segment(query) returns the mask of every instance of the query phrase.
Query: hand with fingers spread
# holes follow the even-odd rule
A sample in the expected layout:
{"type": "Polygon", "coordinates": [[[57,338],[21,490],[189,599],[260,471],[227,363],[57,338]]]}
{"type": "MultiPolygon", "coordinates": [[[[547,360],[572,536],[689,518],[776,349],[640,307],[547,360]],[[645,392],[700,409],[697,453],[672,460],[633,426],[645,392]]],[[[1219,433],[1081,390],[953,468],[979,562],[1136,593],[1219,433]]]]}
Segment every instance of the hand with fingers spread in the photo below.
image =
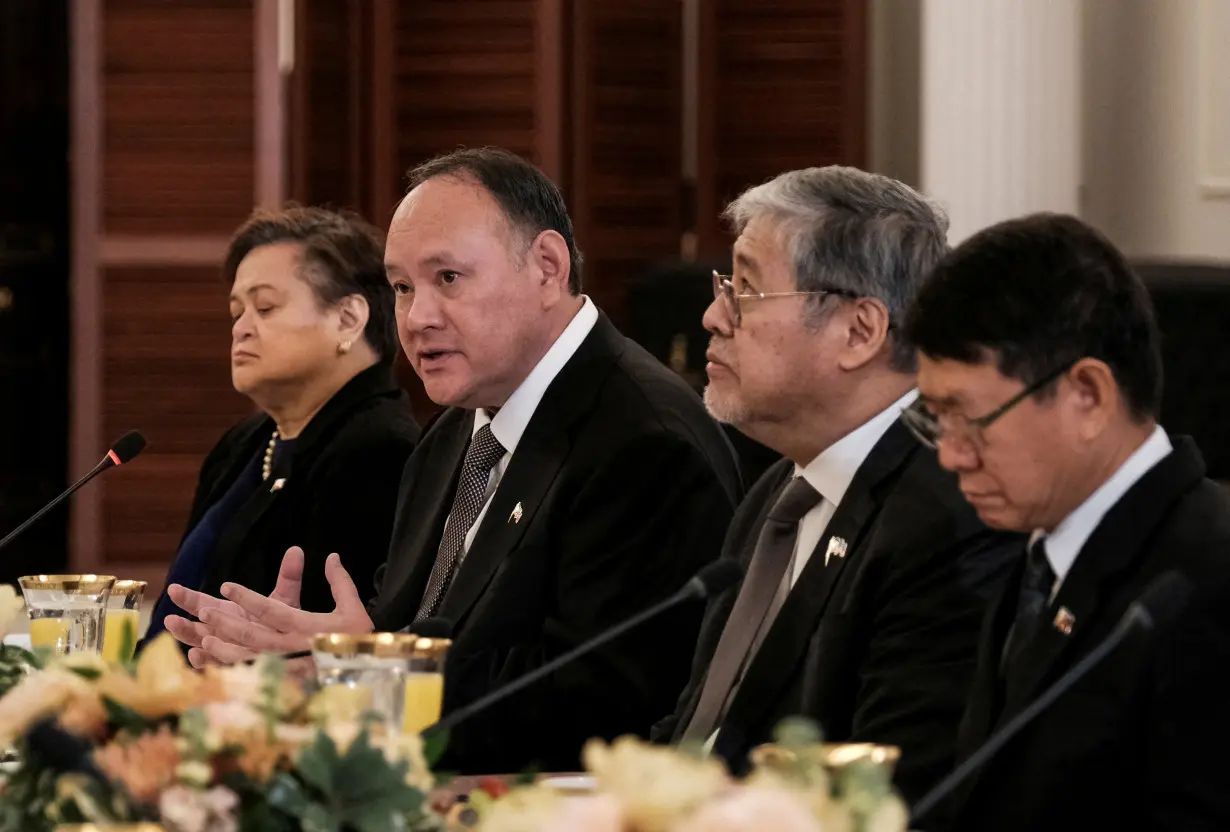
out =
{"type": "Polygon", "coordinates": [[[297,608],[303,571],[303,551],[293,546],[285,555],[274,592],[268,597],[232,583],[222,584],[222,600],[179,586],[170,587],[171,597],[180,607],[198,618],[199,624],[177,616],[167,618],[167,627],[176,638],[190,647],[189,660],[196,668],[212,663],[230,664],[249,659],[261,652],[288,652],[307,648],[311,635],[322,632],[370,633],[373,626],[355,586],[336,552],[326,559],[325,572],[336,605],[332,613],[310,613],[297,608]]]}

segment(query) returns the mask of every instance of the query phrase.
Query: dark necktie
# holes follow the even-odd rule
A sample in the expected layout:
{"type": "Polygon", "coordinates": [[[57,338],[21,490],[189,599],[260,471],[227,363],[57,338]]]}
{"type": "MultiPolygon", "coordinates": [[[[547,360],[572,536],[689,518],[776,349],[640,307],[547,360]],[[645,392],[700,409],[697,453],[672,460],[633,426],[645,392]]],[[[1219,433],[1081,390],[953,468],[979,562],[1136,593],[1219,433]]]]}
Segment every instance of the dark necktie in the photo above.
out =
{"type": "Polygon", "coordinates": [[[493,434],[489,425],[483,425],[474,435],[465,455],[452,506],[423,599],[415,620],[421,620],[435,615],[455,573],[467,533],[476,520],[484,503],[490,472],[506,451],[493,434]]]}
{"type": "Polygon", "coordinates": [[[1049,606],[1050,598],[1056,578],[1047,556],[1044,540],[1039,538],[1028,550],[1018,598],[1016,616],[1005,645],[1001,668],[1006,677],[1018,661],[1024,649],[1034,638],[1049,606]]]}
{"type": "Polygon", "coordinates": [[[800,519],[821,502],[822,496],[801,477],[796,477],[785,489],[767,516],[738,596],[727,620],[708,670],[697,706],[683,736],[684,741],[704,740],[720,725],[745,669],[781,605],[789,580],[787,571],[792,561],[800,519]]]}

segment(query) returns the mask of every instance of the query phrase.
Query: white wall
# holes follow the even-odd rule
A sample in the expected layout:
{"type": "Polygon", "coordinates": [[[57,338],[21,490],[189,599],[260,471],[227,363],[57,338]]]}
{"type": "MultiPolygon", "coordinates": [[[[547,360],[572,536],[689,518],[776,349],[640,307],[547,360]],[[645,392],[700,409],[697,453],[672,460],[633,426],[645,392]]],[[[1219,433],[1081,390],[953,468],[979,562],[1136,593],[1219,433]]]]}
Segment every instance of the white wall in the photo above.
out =
{"type": "Polygon", "coordinates": [[[1083,162],[1085,174],[1083,214],[1133,257],[1184,260],[1230,260],[1230,0],[1084,0],[1083,52],[1084,102],[1083,162]]]}

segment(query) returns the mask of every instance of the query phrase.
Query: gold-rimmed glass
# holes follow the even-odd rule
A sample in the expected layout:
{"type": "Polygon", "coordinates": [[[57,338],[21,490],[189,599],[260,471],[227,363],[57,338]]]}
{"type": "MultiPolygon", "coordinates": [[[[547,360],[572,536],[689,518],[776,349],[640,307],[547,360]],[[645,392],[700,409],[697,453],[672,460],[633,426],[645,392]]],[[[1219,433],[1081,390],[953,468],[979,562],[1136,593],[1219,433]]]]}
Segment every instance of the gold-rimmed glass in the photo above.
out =
{"type": "Polygon", "coordinates": [[[441,717],[444,685],[444,669],[448,651],[452,643],[450,639],[436,638],[416,638],[412,654],[409,661],[404,686],[404,696],[402,728],[405,733],[419,733],[429,726],[438,722],[441,717]]]}
{"type": "Polygon", "coordinates": [[[311,646],[317,671],[317,681],[324,687],[341,685],[364,694],[368,697],[371,709],[394,731],[401,725],[404,698],[403,685],[407,666],[413,654],[416,636],[410,634],[390,633],[352,634],[342,633],[323,633],[313,637],[311,646]]]}
{"type": "Polygon", "coordinates": [[[110,663],[128,662],[133,658],[140,624],[141,608],[147,584],[144,580],[116,580],[111,590],[108,600],[105,619],[102,652],[103,659],[110,663]]]}
{"type": "Polygon", "coordinates": [[[22,576],[19,580],[30,621],[31,647],[46,648],[57,654],[80,652],[101,652],[106,609],[110,592],[116,580],[115,576],[88,574],[22,576]]]}

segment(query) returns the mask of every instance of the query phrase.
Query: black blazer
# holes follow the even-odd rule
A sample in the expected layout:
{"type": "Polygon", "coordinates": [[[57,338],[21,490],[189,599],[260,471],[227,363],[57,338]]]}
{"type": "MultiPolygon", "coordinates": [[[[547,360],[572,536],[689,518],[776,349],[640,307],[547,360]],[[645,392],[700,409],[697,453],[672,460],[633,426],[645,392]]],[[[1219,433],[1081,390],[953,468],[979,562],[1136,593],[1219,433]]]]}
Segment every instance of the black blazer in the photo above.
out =
{"type": "MultiPolygon", "coordinates": [[[[742,490],[732,448],[695,393],[678,376],[616,330],[604,315],[551,384],[528,424],[438,612],[456,626],[446,668],[444,709],[447,713],[515,679],[675,591],[720,552],[722,536],[742,490]]],[[[515,772],[531,766],[544,770],[577,770],[582,744],[591,737],[611,738],[626,733],[646,735],[654,717],[674,701],[684,683],[703,608],[694,603],[649,623],[455,729],[442,768],[463,773],[515,772]]],[[[430,423],[406,468],[389,563],[371,614],[378,630],[395,630],[411,625],[426,588],[472,430],[473,412],[452,408],[430,423]]]]}
{"type": "MultiPolygon", "coordinates": [[[[356,375],[327,402],[296,439],[294,454],[233,515],[218,538],[202,591],[215,596],[223,582],[235,582],[266,595],[273,590],[283,555],[293,544],[303,547],[306,556],[301,599],[303,610],[331,612],[334,605],[322,566],[329,553],[337,552],[361,591],[370,588],[373,574],[387,555],[401,473],[420,433],[411,413],[407,394],[397,385],[388,366],[376,365],[356,375]],[[284,486],[275,492],[272,487],[277,478],[285,478],[284,486]]],[[[268,443],[275,426],[271,417],[258,413],[230,429],[207,456],[201,470],[185,537],[268,443]]]]}
{"type": "Polygon", "coordinates": [[[1024,655],[1027,670],[1021,682],[1001,697],[998,667],[1020,580],[1021,566],[989,613],[980,649],[979,670],[958,743],[964,757],[1111,633],[1129,606],[1161,572],[1174,569],[1191,579],[1197,593],[1176,626],[1153,637],[1139,632],[998,752],[957,802],[954,829],[1005,832],[1020,830],[1230,830],[1230,765],[1224,756],[1230,745],[1230,720],[1225,681],[1230,668],[1230,498],[1222,487],[1205,478],[1204,462],[1191,439],[1176,436],[1173,452],[1146,474],[1105,515],[1080,552],[1047,614],[1066,608],[1074,619],[1068,636],[1053,626],[1042,627],[1024,655]]]}
{"type": "MultiPolygon", "coordinates": [[[[742,771],[750,749],[772,740],[774,727],[785,717],[802,714],[818,721],[828,742],[877,742],[902,748],[896,784],[909,801],[950,769],[955,751],[955,735],[973,674],[980,623],[987,604],[1005,579],[1023,544],[1020,536],[993,532],[984,527],[957,490],[954,477],[939,467],[935,453],[922,447],[899,422],[891,426],[864,461],[747,670],[720,729],[714,752],[742,771]],[[824,559],[832,536],[847,540],[847,556],[824,559]]],[[[710,602],[689,683],[674,715],[656,726],[655,738],[679,741],[697,706],[704,679],[738,591],[735,587],[710,602]]],[[[723,555],[747,566],[767,513],[794,474],[794,463],[784,459],[770,468],[741,505],[728,534],[723,555]]]]}

